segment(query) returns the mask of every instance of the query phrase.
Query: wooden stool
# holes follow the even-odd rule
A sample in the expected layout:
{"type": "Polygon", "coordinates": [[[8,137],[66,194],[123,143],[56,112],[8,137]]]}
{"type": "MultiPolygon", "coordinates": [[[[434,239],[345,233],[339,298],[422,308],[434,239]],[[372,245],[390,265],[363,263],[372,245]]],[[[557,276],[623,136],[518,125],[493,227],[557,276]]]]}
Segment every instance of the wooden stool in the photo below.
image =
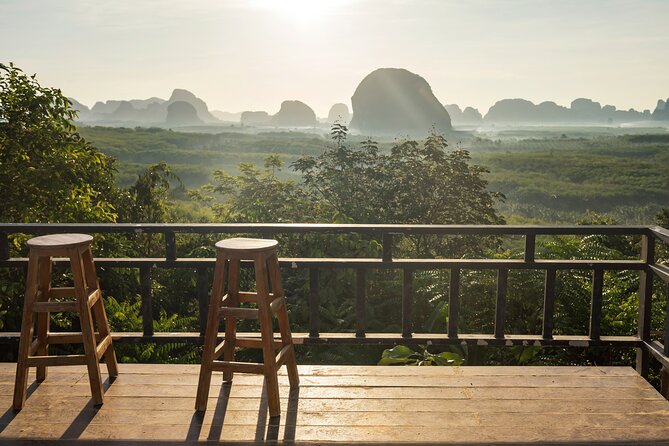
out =
{"type": "Polygon", "coordinates": [[[92,236],[81,234],[59,234],[32,238],[27,243],[30,249],[22,324],[18,355],[13,405],[15,410],[21,410],[25,402],[29,367],[37,367],[37,381],[43,381],[47,376],[47,366],[72,365],[87,365],[90,384],[94,405],[103,404],[103,391],[99,361],[104,356],[110,378],[118,376],[118,367],[91,251],[92,236]],[[50,333],[50,312],[79,312],[81,333],[50,333]],[[67,257],[70,261],[74,287],[51,288],[52,257],[67,257]],[[48,355],[48,344],[61,344],[83,343],[85,355],[48,355]],[[35,314],[37,314],[37,338],[33,340],[35,314]],[[95,333],[93,315],[97,323],[99,333],[95,333]]]}
{"type": "Polygon", "coordinates": [[[211,297],[195,408],[199,411],[206,410],[212,371],[222,371],[224,380],[231,381],[234,372],[264,374],[270,416],[279,416],[280,410],[277,370],[286,363],[291,388],[300,385],[294,349],[276,251],[277,241],[265,239],[233,238],[216,242],[217,253],[211,297]],[[254,265],[257,292],[239,292],[239,285],[240,260],[252,260],[254,265]],[[236,319],[259,319],[261,338],[236,338],[236,319]],[[235,346],[251,348],[263,348],[263,363],[234,362],[235,346]],[[217,346],[217,338],[221,315],[225,320],[225,340],[217,346]],[[272,320],[272,314],[277,316],[281,339],[274,339],[272,320]],[[251,302],[256,304],[258,308],[239,308],[239,302],[251,302]],[[223,294],[227,275],[228,293],[223,294]],[[224,360],[217,360],[222,354],[224,360]]]}

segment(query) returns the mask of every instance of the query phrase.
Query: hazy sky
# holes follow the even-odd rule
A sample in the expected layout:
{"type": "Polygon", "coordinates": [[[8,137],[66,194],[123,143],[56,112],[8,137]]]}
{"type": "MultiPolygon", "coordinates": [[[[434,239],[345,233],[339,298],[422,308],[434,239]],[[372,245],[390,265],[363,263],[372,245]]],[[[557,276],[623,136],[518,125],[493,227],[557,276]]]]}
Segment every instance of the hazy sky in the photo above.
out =
{"type": "Polygon", "coordinates": [[[476,106],[484,113],[498,99],[521,97],[537,102],[551,100],[567,106],[575,97],[586,97],[621,108],[654,109],[657,99],[669,97],[669,0],[207,0],[0,0],[0,62],[13,62],[29,73],[37,73],[42,85],[56,86],[90,107],[96,100],[168,97],[173,88],[186,88],[205,100],[210,108],[227,111],[262,110],[275,113],[283,99],[302,99],[323,117],[334,102],[347,103],[361,79],[376,67],[402,67],[424,76],[441,102],[476,106]]]}

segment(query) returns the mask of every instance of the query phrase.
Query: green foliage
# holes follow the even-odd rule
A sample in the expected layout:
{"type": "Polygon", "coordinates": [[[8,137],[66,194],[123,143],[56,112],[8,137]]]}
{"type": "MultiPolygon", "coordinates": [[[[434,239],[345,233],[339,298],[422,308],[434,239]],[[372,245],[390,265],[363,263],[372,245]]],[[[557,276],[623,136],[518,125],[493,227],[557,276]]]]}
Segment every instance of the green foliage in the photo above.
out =
{"type": "Polygon", "coordinates": [[[76,114],[68,100],[58,89],[40,86],[34,75],[28,76],[14,66],[0,64],[0,183],[3,193],[3,204],[0,208],[0,222],[113,222],[117,218],[112,204],[114,195],[114,164],[110,158],[98,151],[83,138],[71,122],[76,114]]]}
{"type": "Polygon", "coordinates": [[[415,351],[406,346],[398,345],[391,349],[387,349],[383,351],[381,359],[377,365],[399,365],[422,366],[459,366],[463,364],[464,360],[459,354],[451,352],[430,353],[427,347],[421,347],[419,351],[415,351]]]}
{"type": "Polygon", "coordinates": [[[415,141],[404,141],[393,146],[388,153],[382,153],[375,142],[367,139],[359,150],[346,146],[346,127],[335,124],[331,133],[337,145],[317,156],[305,156],[294,162],[293,167],[303,175],[306,191],[314,201],[330,204],[335,211],[357,223],[411,223],[434,224],[499,223],[503,221],[496,213],[493,206],[500,195],[487,191],[487,182],[482,178],[486,170],[480,166],[471,164],[469,153],[463,149],[448,150],[448,145],[443,136],[432,132],[422,143],[415,141]]]}
{"type": "MultiPolygon", "coordinates": [[[[192,345],[185,342],[172,342],[163,344],[149,343],[120,343],[114,346],[121,362],[186,363],[197,363],[199,359],[199,352],[192,345]]],[[[141,300],[137,299],[133,302],[127,301],[119,301],[108,295],[105,299],[105,307],[112,331],[127,332],[142,332],[141,305],[141,300]]],[[[158,319],[154,321],[154,331],[159,332],[171,332],[182,331],[193,323],[196,318],[192,316],[185,317],[174,314],[169,316],[162,310],[158,319]]]]}

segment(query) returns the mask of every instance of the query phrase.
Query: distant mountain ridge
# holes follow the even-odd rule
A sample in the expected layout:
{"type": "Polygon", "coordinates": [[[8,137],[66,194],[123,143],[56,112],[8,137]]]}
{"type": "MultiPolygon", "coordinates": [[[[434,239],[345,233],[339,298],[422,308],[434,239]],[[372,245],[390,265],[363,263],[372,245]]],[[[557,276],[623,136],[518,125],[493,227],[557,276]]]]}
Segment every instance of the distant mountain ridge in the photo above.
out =
{"type": "Polygon", "coordinates": [[[174,125],[178,122],[192,122],[199,124],[222,122],[210,112],[206,103],[191,92],[184,89],[174,89],[168,100],[156,97],[145,99],[97,101],[91,109],[72,98],[69,98],[74,109],[78,110],[78,120],[85,123],[106,124],[121,124],[174,125]],[[172,118],[168,119],[170,115],[169,110],[171,105],[177,103],[187,103],[195,110],[197,119],[185,118],[190,109],[182,104],[177,106],[174,110],[172,118]],[[175,120],[174,113],[182,117],[175,120]]]}
{"type": "Polygon", "coordinates": [[[579,98],[572,101],[569,108],[557,104],[551,101],[547,101],[536,104],[524,99],[518,98],[514,99],[504,99],[497,102],[491,107],[483,120],[488,123],[601,123],[628,122],[650,120],[652,116],[649,110],[641,112],[632,109],[626,110],[617,110],[615,106],[609,105],[603,106],[599,103],[586,98],[579,98]]]}
{"type": "Polygon", "coordinates": [[[205,101],[186,89],[174,89],[168,100],[157,97],[142,99],[98,101],[90,108],[70,97],[73,108],[78,111],[78,121],[95,125],[152,126],[205,125],[238,122],[243,126],[280,127],[312,127],[327,126],[336,121],[350,123],[350,127],[362,133],[375,134],[425,134],[434,128],[438,131],[450,131],[453,125],[510,124],[607,124],[646,121],[669,121],[669,98],[658,100],[654,111],[618,110],[614,105],[604,105],[587,98],[576,98],[566,107],[547,100],[537,104],[523,98],[503,99],[496,102],[484,115],[473,107],[461,107],[456,104],[443,104],[435,97],[429,84],[423,77],[400,68],[380,68],[370,73],[360,82],[351,99],[352,114],[345,103],[337,103],[332,106],[327,118],[317,118],[312,108],[300,101],[284,101],[275,116],[263,111],[247,111],[236,113],[210,111],[205,101]],[[169,107],[180,102],[170,116],[169,107]]]}

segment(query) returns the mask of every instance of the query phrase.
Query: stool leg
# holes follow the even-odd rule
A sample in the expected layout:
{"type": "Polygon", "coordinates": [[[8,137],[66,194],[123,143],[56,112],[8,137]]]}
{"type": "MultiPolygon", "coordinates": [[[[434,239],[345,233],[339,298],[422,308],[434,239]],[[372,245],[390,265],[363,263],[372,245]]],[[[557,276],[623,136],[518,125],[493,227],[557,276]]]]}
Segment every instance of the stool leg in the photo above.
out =
{"type": "Polygon", "coordinates": [[[272,313],[270,307],[268,276],[266,265],[267,258],[260,254],[254,258],[254,264],[255,270],[259,312],[259,318],[261,333],[265,379],[267,390],[267,398],[270,417],[280,416],[280,408],[279,391],[274,344],[274,336],[272,324],[272,313]]]}
{"type": "MultiPolygon", "coordinates": [[[[239,284],[240,262],[238,259],[231,259],[229,269],[228,295],[229,307],[239,307],[239,284]]],[[[236,318],[229,316],[225,318],[225,335],[223,351],[223,357],[224,361],[234,361],[235,357],[236,331],[236,318]]],[[[223,373],[223,381],[231,381],[234,375],[232,370],[225,370],[223,373]]]]}
{"type": "Polygon", "coordinates": [[[228,266],[228,261],[220,253],[217,254],[212,291],[208,312],[207,328],[205,334],[204,344],[196,398],[195,410],[200,411],[206,410],[211,380],[212,368],[220,318],[219,313],[225,282],[228,266]]]}
{"type": "Polygon", "coordinates": [[[89,294],[83,267],[81,253],[78,248],[69,250],[75,292],[79,306],[79,310],[82,338],[93,402],[96,406],[103,404],[103,389],[96,342],[91,310],[88,304],[88,298],[89,294]]]}
{"type": "MultiPolygon", "coordinates": [[[[40,257],[38,262],[39,268],[38,288],[41,293],[39,301],[49,302],[49,298],[51,279],[51,259],[48,257],[40,257]]],[[[36,355],[43,356],[48,355],[48,336],[50,321],[50,312],[41,312],[37,314],[37,333],[38,347],[36,351],[36,355]]],[[[47,366],[37,366],[36,377],[37,381],[44,381],[47,377],[47,366]]]]}
{"type": "Polygon", "coordinates": [[[38,256],[30,252],[26,283],[26,288],[19,346],[17,362],[17,368],[13,401],[13,406],[14,410],[21,410],[25,402],[29,367],[27,363],[32,344],[34,319],[33,314],[33,308],[37,293],[38,267],[38,256]]]}
{"type": "Polygon", "coordinates": [[[272,255],[268,262],[268,269],[270,273],[271,282],[272,286],[272,290],[275,296],[282,296],[284,301],[277,313],[278,323],[282,342],[282,346],[291,345],[286,362],[286,366],[288,374],[290,386],[295,387],[299,386],[299,377],[294,345],[292,338],[287,310],[287,305],[285,301],[285,292],[282,285],[280,272],[277,255],[272,255]]]}
{"type": "MultiPolygon", "coordinates": [[[[103,340],[110,335],[110,330],[101,292],[100,297],[94,305],[93,310],[101,340],[103,340]]],[[[86,279],[89,291],[91,287],[100,290],[99,282],[97,276],[91,250],[89,248],[82,254],[86,279]]],[[[109,376],[112,378],[118,377],[118,365],[117,360],[111,340],[103,355],[104,360],[106,364],[109,376]]]]}

